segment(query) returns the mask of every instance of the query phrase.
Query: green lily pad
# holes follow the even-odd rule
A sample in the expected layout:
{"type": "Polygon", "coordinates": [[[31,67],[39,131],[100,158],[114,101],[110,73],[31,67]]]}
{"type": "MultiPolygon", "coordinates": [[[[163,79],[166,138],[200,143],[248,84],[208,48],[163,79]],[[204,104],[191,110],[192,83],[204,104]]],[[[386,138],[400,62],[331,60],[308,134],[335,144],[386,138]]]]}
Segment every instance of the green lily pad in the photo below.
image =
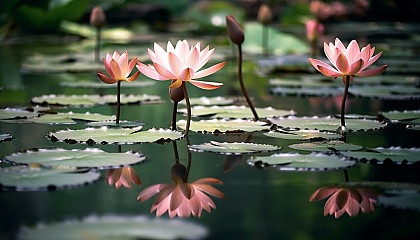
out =
{"type": "MultiPolygon", "coordinates": [[[[203,96],[205,97],[193,98],[191,98],[189,99],[190,103],[190,105],[199,105],[206,106],[223,105],[227,105],[235,103],[237,100],[238,102],[238,98],[230,97],[224,97],[220,96],[212,97],[207,97],[203,96]]],[[[179,102],[179,103],[183,105],[186,105],[185,99],[179,102]]]]}
{"type": "Polygon", "coordinates": [[[269,166],[276,167],[280,170],[303,171],[316,171],[335,170],[342,169],[354,166],[356,162],[352,161],[346,160],[335,155],[329,155],[322,153],[312,153],[308,155],[304,155],[296,153],[281,153],[279,154],[274,154],[270,156],[258,157],[253,157],[247,161],[250,165],[254,166],[263,167],[269,166]]]}
{"type": "Polygon", "coordinates": [[[76,149],[71,150],[59,149],[43,149],[31,150],[15,153],[5,157],[7,161],[18,164],[39,164],[46,167],[63,168],[97,168],[102,169],[122,167],[138,163],[144,161],[146,158],[144,154],[128,152],[124,153],[108,153],[96,148],[88,148],[84,150],[76,149]]]}
{"type": "MultiPolygon", "coordinates": [[[[45,95],[38,97],[33,97],[30,102],[37,104],[41,104],[69,106],[90,106],[94,105],[115,104],[116,102],[116,95],[55,95],[45,95]]],[[[154,95],[142,94],[144,95],[126,95],[122,94],[121,97],[120,103],[123,104],[149,103],[153,103],[160,102],[160,96],[154,95]]]]}
{"type": "Polygon", "coordinates": [[[8,134],[0,134],[0,142],[11,141],[13,138],[14,137],[8,134]]]}
{"type": "MultiPolygon", "coordinates": [[[[340,126],[340,119],[331,117],[295,117],[291,116],[286,118],[268,118],[269,121],[275,124],[284,128],[297,129],[311,129],[325,131],[336,131],[340,126]]],[[[378,121],[365,119],[346,119],[346,127],[351,131],[361,131],[374,130],[384,128],[387,124],[378,121]]]]}
{"type": "MultiPolygon", "coordinates": [[[[196,117],[214,115],[215,118],[254,118],[254,117],[250,108],[245,106],[216,106],[208,107],[200,106],[196,106],[191,109],[192,115],[196,117]]],[[[266,108],[256,108],[258,116],[262,118],[271,117],[284,116],[293,115],[296,113],[292,110],[277,110],[270,107],[266,108]]],[[[187,113],[187,109],[180,109],[178,112],[187,113]]]]}
{"type": "Polygon", "coordinates": [[[143,128],[141,126],[134,128],[110,128],[106,127],[96,128],[87,128],[79,130],[65,130],[54,132],[49,133],[48,136],[52,141],[63,141],[69,143],[78,143],[76,142],[92,144],[96,143],[105,144],[129,144],[142,143],[155,142],[163,140],[174,140],[179,139],[183,137],[183,133],[176,131],[172,131],[168,129],[155,129],[153,128],[146,131],[139,131],[143,128]]]}
{"type": "MultiPolygon", "coordinates": [[[[270,53],[275,55],[296,54],[303,54],[307,53],[307,44],[291,34],[281,32],[277,29],[268,25],[269,35],[269,44],[268,48],[270,53]]],[[[243,44],[243,50],[247,52],[260,54],[263,51],[262,38],[263,25],[259,23],[255,22],[248,22],[243,25],[244,29],[245,36],[245,40],[243,44]]]]}
{"type": "Polygon", "coordinates": [[[414,110],[410,111],[406,110],[407,111],[396,111],[382,112],[381,114],[385,117],[391,120],[398,121],[408,121],[414,123],[420,123],[420,110],[414,110]]]}
{"type": "MultiPolygon", "coordinates": [[[[201,132],[207,132],[211,133],[218,132],[228,133],[237,132],[251,132],[258,131],[269,130],[270,126],[265,122],[259,121],[241,120],[243,119],[227,120],[223,119],[219,120],[213,119],[214,120],[209,120],[191,121],[190,126],[190,131],[201,132]]],[[[186,120],[179,120],[176,125],[184,130],[186,126],[186,120]]]]}
{"type": "Polygon", "coordinates": [[[380,99],[391,100],[401,100],[420,99],[420,89],[411,86],[397,85],[392,86],[353,86],[349,88],[349,93],[355,96],[362,97],[376,98],[380,99]]]}
{"type": "Polygon", "coordinates": [[[379,148],[368,149],[368,151],[356,152],[342,152],[341,154],[351,159],[355,159],[361,161],[368,161],[376,163],[383,163],[387,161],[390,161],[394,163],[405,164],[415,163],[420,161],[420,148],[410,148],[392,147],[388,148],[378,147],[379,148]]]}
{"type": "Polygon", "coordinates": [[[112,239],[125,240],[148,239],[203,239],[207,237],[209,233],[207,228],[199,224],[179,219],[170,219],[154,218],[152,219],[141,215],[135,216],[104,215],[106,216],[91,216],[78,220],[73,219],[49,224],[40,224],[34,227],[22,227],[19,231],[18,240],[33,240],[37,239],[50,240],[56,240],[58,235],[62,239],[112,239]]]}
{"type": "Polygon", "coordinates": [[[233,143],[223,142],[223,143],[215,141],[210,141],[210,143],[205,143],[198,145],[192,145],[189,147],[191,150],[200,151],[214,152],[222,154],[231,155],[249,154],[250,153],[265,152],[278,150],[281,148],[276,146],[265,144],[259,144],[240,142],[231,142],[233,143]]]}
{"type": "Polygon", "coordinates": [[[336,133],[328,132],[323,132],[316,130],[283,130],[275,130],[277,131],[272,131],[264,133],[263,134],[270,137],[285,139],[296,140],[305,140],[324,139],[328,140],[333,139],[338,139],[344,137],[341,135],[336,133]]]}
{"type": "Polygon", "coordinates": [[[59,189],[80,186],[93,182],[99,179],[100,175],[98,172],[78,172],[62,169],[60,170],[44,169],[32,167],[20,166],[14,166],[12,167],[0,168],[0,185],[5,189],[10,189],[18,191],[32,191],[52,189],[59,189]]]}
{"type": "Polygon", "coordinates": [[[117,121],[110,120],[112,121],[100,121],[90,122],[80,121],[78,118],[77,122],[85,122],[85,125],[93,127],[100,127],[104,126],[113,127],[122,127],[127,128],[131,127],[131,128],[145,125],[145,123],[144,122],[130,121],[119,121],[118,125],[116,122],[117,121]]]}
{"type": "Polygon", "coordinates": [[[342,95],[343,91],[339,88],[294,88],[278,87],[274,87],[276,88],[271,88],[270,91],[273,94],[278,95],[289,96],[287,95],[296,96],[338,96],[342,95]]]}
{"type": "Polygon", "coordinates": [[[41,117],[37,117],[26,119],[17,119],[7,120],[7,122],[22,123],[31,123],[52,124],[76,124],[77,120],[89,122],[100,121],[110,120],[115,119],[115,116],[104,115],[95,113],[80,113],[66,112],[68,113],[46,114],[39,116],[41,117]]]}
{"type": "MultiPolygon", "coordinates": [[[[322,88],[335,88],[342,87],[343,83],[339,81],[336,81],[329,79],[326,80],[324,77],[314,77],[312,74],[310,77],[292,78],[279,78],[271,79],[267,82],[274,87],[283,87],[292,88],[290,87],[298,88],[296,87],[303,88],[313,88],[317,89],[322,88]]],[[[341,92],[342,94],[342,89],[341,92]]]]}
{"type": "MultiPolygon", "coordinates": [[[[62,82],[61,81],[60,86],[66,87],[79,88],[115,88],[115,84],[106,84],[100,81],[81,81],[79,82],[62,82]]],[[[121,88],[134,88],[152,86],[156,84],[156,82],[155,81],[145,80],[136,80],[138,81],[134,81],[127,84],[121,84],[121,88]]]]}
{"type": "Polygon", "coordinates": [[[21,109],[13,108],[6,108],[4,109],[0,109],[0,118],[1,120],[8,119],[27,118],[31,118],[35,117],[39,115],[39,113],[25,110],[21,109]]]}
{"type": "Polygon", "coordinates": [[[346,151],[350,151],[359,150],[363,148],[362,146],[346,143],[342,141],[324,141],[320,142],[313,142],[307,143],[293,144],[288,147],[298,150],[310,151],[327,152],[346,151]]]}

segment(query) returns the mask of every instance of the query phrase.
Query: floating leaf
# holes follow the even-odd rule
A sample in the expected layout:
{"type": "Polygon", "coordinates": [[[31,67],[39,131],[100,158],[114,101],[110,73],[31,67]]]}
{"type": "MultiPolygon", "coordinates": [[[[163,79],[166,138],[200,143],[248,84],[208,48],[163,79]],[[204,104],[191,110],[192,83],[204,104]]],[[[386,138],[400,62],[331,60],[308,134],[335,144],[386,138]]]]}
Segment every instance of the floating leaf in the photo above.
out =
{"type": "Polygon", "coordinates": [[[270,137],[285,139],[298,140],[303,140],[324,139],[337,139],[342,138],[342,135],[335,133],[327,132],[323,132],[316,130],[289,130],[285,131],[281,130],[277,130],[275,131],[271,131],[263,134],[270,137]]]}
{"type": "Polygon", "coordinates": [[[270,88],[270,92],[273,94],[286,96],[290,95],[295,96],[338,96],[342,95],[342,90],[338,88],[292,88],[280,87],[270,88]]]}
{"type": "MultiPolygon", "coordinates": [[[[237,98],[229,97],[225,97],[218,96],[214,97],[210,97],[190,98],[189,100],[191,105],[200,105],[204,106],[215,105],[227,105],[235,103],[238,99],[237,98]]],[[[180,101],[180,104],[186,105],[185,100],[181,100],[183,101],[180,101]]]]}
{"type": "Polygon", "coordinates": [[[68,113],[46,114],[39,117],[29,118],[31,119],[26,119],[8,120],[8,122],[21,123],[30,123],[53,124],[73,124],[77,123],[78,119],[80,121],[85,121],[89,122],[96,121],[103,121],[108,120],[115,119],[115,116],[105,115],[94,113],[78,113],[68,112],[68,113]]]}
{"type": "MultiPolygon", "coordinates": [[[[100,121],[96,122],[88,122],[84,123],[88,126],[95,127],[109,126],[107,127],[122,127],[126,128],[127,127],[131,127],[131,128],[145,125],[145,123],[144,122],[130,121],[119,121],[118,125],[116,122],[117,121],[100,121]]],[[[80,122],[80,120],[77,120],[77,122],[80,122]]]]}
{"type": "MultiPolygon", "coordinates": [[[[100,81],[80,81],[78,82],[62,82],[61,81],[60,86],[66,87],[79,88],[115,88],[115,84],[106,84],[100,81]]],[[[128,84],[121,84],[121,88],[134,88],[152,86],[156,84],[156,82],[154,81],[146,80],[143,80],[139,81],[135,81],[131,82],[128,84]]]]}
{"type": "Polygon", "coordinates": [[[360,161],[369,161],[377,163],[383,163],[389,161],[396,163],[400,163],[407,164],[416,162],[420,162],[420,148],[410,148],[392,147],[388,148],[378,147],[379,148],[368,149],[368,151],[358,152],[346,152],[340,153],[343,155],[352,159],[356,159],[360,161]]]}
{"type": "Polygon", "coordinates": [[[84,150],[75,149],[71,150],[59,149],[43,149],[31,150],[15,153],[9,156],[6,156],[5,159],[10,162],[20,164],[38,164],[49,167],[60,168],[98,168],[102,169],[109,168],[114,168],[126,166],[138,163],[144,161],[146,158],[144,154],[128,152],[124,153],[108,153],[96,148],[88,148],[84,150]]]}
{"type": "Polygon", "coordinates": [[[281,148],[276,146],[265,144],[259,144],[240,142],[231,142],[233,143],[223,142],[223,143],[215,141],[210,141],[210,143],[205,143],[198,145],[193,145],[189,147],[191,150],[200,151],[216,152],[217,153],[229,155],[237,155],[250,153],[265,152],[278,150],[281,148]]]}
{"type": "MultiPolygon", "coordinates": [[[[192,112],[192,116],[206,116],[213,115],[217,118],[252,118],[254,117],[250,108],[243,106],[222,106],[224,107],[218,106],[207,107],[201,106],[196,106],[191,109],[192,112]]],[[[264,118],[269,117],[284,116],[293,115],[296,113],[292,110],[277,110],[270,107],[266,108],[256,108],[259,117],[264,118]]],[[[187,113],[187,109],[180,109],[178,112],[187,113]]]]}
{"type": "Polygon", "coordinates": [[[396,111],[382,112],[381,114],[385,117],[391,120],[400,121],[409,121],[413,123],[420,123],[420,110],[414,110],[410,111],[406,110],[404,111],[396,111]]]}
{"type": "MultiPolygon", "coordinates": [[[[33,97],[31,100],[32,103],[39,104],[60,105],[67,106],[90,106],[94,105],[115,104],[116,102],[116,95],[63,95],[44,95],[39,97],[33,97]]],[[[141,95],[127,95],[121,94],[121,104],[133,104],[142,102],[143,103],[154,103],[161,101],[159,96],[145,94],[141,95]]]]}
{"type": "Polygon", "coordinates": [[[335,155],[329,155],[322,153],[313,153],[308,155],[304,155],[296,153],[282,153],[278,154],[274,154],[270,156],[260,157],[253,157],[247,161],[249,165],[261,167],[270,166],[277,167],[281,170],[304,171],[314,171],[335,170],[347,168],[355,165],[355,161],[346,160],[335,155]]]}
{"type": "Polygon", "coordinates": [[[383,99],[395,100],[399,100],[420,99],[420,89],[410,86],[394,85],[392,86],[353,86],[349,88],[349,93],[355,96],[364,97],[383,99]]]}
{"type": "MultiPolygon", "coordinates": [[[[325,131],[336,131],[340,126],[340,119],[331,117],[296,117],[292,116],[285,118],[268,118],[269,121],[275,124],[284,128],[297,129],[311,129],[325,131]]],[[[387,123],[383,123],[378,121],[363,119],[346,119],[346,127],[351,131],[362,131],[379,129],[385,127],[387,123]]]]}
{"type": "Polygon", "coordinates": [[[362,146],[346,143],[342,141],[324,141],[322,142],[317,142],[303,143],[290,145],[289,147],[297,150],[312,151],[326,152],[345,151],[350,151],[359,150],[363,148],[362,146]]]}
{"type": "Polygon", "coordinates": [[[8,134],[0,134],[0,142],[11,141],[13,138],[14,137],[8,134]]]}
{"type": "Polygon", "coordinates": [[[379,196],[378,201],[378,205],[384,206],[387,207],[394,207],[398,209],[410,209],[418,211],[420,211],[420,193],[417,191],[393,191],[383,196],[379,196]]]}
{"type": "Polygon", "coordinates": [[[171,140],[175,140],[180,138],[184,135],[180,132],[174,131],[167,129],[160,129],[158,130],[153,128],[146,131],[140,131],[142,126],[134,128],[110,128],[106,127],[96,128],[89,128],[78,130],[64,130],[56,132],[49,133],[48,137],[53,141],[62,141],[70,143],[76,143],[78,142],[92,144],[96,143],[105,144],[129,144],[153,142],[170,139],[171,140]]]}
{"type": "Polygon", "coordinates": [[[26,118],[31,118],[35,117],[39,115],[39,113],[35,112],[28,111],[26,110],[14,108],[8,108],[4,109],[0,109],[0,119],[2,120],[7,119],[26,118]]]}
{"type": "MultiPolygon", "coordinates": [[[[337,89],[338,87],[342,87],[343,84],[342,81],[335,81],[330,79],[326,79],[323,77],[314,77],[312,74],[310,77],[292,78],[279,78],[271,79],[267,82],[271,85],[275,87],[284,87],[291,88],[289,87],[300,88],[312,88],[316,89],[325,88],[332,88],[337,89]]],[[[342,94],[342,89],[341,92],[342,94]]]]}
{"type": "Polygon", "coordinates": [[[208,233],[208,229],[201,225],[179,219],[167,219],[155,218],[151,219],[145,216],[129,216],[108,215],[100,217],[92,216],[86,217],[80,220],[75,219],[49,224],[40,224],[35,227],[25,227],[21,228],[18,235],[19,239],[32,240],[38,239],[49,240],[56,240],[58,235],[60,239],[87,239],[82,237],[85,236],[90,239],[114,239],[125,240],[148,239],[203,239],[207,237],[208,233]]]}
{"type": "MultiPolygon", "coordinates": [[[[225,133],[234,132],[251,132],[258,131],[267,130],[271,127],[265,122],[259,121],[254,121],[238,119],[232,120],[226,120],[224,119],[220,120],[212,119],[214,120],[209,120],[191,121],[190,128],[191,131],[200,132],[211,132],[209,133],[218,132],[227,132],[225,133]]],[[[178,120],[177,124],[180,128],[185,129],[186,124],[186,120],[178,120]]]]}
{"type": "Polygon", "coordinates": [[[63,169],[61,170],[42,169],[31,167],[16,166],[12,167],[0,168],[0,185],[4,188],[8,189],[10,188],[19,191],[31,191],[51,189],[59,189],[80,186],[93,182],[99,179],[100,175],[99,173],[90,171],[88,172],[76,172],[63,169]]]}

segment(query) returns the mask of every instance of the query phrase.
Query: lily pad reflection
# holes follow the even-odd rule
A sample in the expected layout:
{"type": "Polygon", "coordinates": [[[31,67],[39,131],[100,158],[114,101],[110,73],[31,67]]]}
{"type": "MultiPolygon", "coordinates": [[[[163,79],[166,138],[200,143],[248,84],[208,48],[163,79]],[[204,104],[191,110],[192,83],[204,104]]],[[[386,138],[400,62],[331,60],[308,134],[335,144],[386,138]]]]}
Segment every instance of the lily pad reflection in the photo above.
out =
{"type": "MultiPolygon", "coordinates": [[[[213,116],[216,118],[252,118],[254,117],[250,108],[243,106],[222,106],[224,107],[216,106],[208,107],[200,106],[196,106],[191,109],[192,115],[197,117],[202,116],[213,116]]],[[[296,113],[292,110],[279,110],[269,107],[267,108],[256,108],[259,117],[263,118],[270,117],[277,117],[284,116],[293,115],[296,113]]],[[[180,109],[178,112],[187,113],[187,109],[180,109]]]]}
{"type": "Polygon", "coordinates": [[[340,153],[343,155],[352,159],[363,161],[369,161],[375,163],[381,163],[390,162],[402,164],[406,164],[415,163],[420,161],[420,148],[410,148],[392,147],[388,148],[378,147],[379,148],[368,149],[368,151],[354,152],[346,152],[340,153]]]}
{"type": "MultiPolygon", "coordinates": [[[[243,132],[251,132],[267,130],[271,127],[265,122],[259,121],[242,120],[240,119],[230,120],[224,120],[226,119],[218,120],[214,119],[212,120],[191,121],[190,130],[197,132],[207,132],[211,133],[220,132],[226,133],[243,132]]],[[[178,120],[177,124],[180,128],[185,129],[186,124],[186,120],[178,120]]]]}
{"type": "Polygon", "coordinates": [[[0,142],[2,142],[9,141],[13,139],[13,138],[14,137],[9,134],[4,134],[0,133],[0,142]]]}
{"type": "Polygon", "coordinates": [[[356,162],[352,161],[346,160],[335,155],[329,155],[322,153],[313,153],[306,155],[295,153],[282,153],[278,154],[274,154],[270,156],[260,157],[253,157],[247,161],[251,166],[262,167],[276,167],[280,170],[295,171],[319,171],[334,170],[343,169],[354,166],[356,162]]]}
{"type": "Polygon", "coordinates": [[[191,150],[200,151],[204,151],[213,152],[221,154],[232,155],[248,154],[250,153],[265,152],[278,150],[281,148],[276,146],[265,144],[260,144],[240,142],[231,142],[233,143],[225,142],[221,143],[216,141],[210,141],[210,143],[205,143],[198,145],[193,145],[189,147],[191,150]]]}

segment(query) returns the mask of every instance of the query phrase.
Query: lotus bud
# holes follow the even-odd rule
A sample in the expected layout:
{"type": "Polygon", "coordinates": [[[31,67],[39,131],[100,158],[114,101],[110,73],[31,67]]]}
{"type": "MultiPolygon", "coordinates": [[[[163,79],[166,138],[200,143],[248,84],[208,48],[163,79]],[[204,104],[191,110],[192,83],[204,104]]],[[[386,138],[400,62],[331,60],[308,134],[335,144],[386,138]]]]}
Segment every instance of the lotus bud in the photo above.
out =
{"type": "Polygon", "coordinates": [[[273,22],[273,16],[270,6],[266,4],[262,4],[259,10],[258,15],[257,17],[259,22],[266,26],[273,22]]]}
{"type": "Polygon", "coordinates": [[[242,28],[235,18],[231,15],[230,16],[226,16],[226,22],[227,32],[230,39],[233,43],[237,45],[241,45],[244,41],[244,32],[242,28]]]}
{"type": "Polygon", "coordinates": [[[90,25],[91,25],[99,29],[103,27],[105,25],[106,21],[106,17],[104,12],[101,7],[97,6],[92,9],[90,17],[90,25]]]}
{"type": "MultiPolygon", "coordinates": [[[[170,97],[173,101],[177,103],[184,99],[184,95],[182,87],[179,87],[174,89],[170,88],[169,89],[169,93],[170,97]]],[[[177,80],[172,80],[172,84],[173,83],[177,80]]]]}
{"type": "Polygon", "coordinates": [[[183,181],[184,177],[186,173],[186,167],[178,162],[174,164],[171,169],[171,177],[176,183],[177,179],[179,181],[183,181]]]}
{"type": "Polygon", "coordinates": [[[324,28],[324,26],[320,23],[315,20],[308,20],[306,23],[306,33],[308,40],[313,41],[317,39],[318,39],[319,36],[323,34],[324,28]]]}

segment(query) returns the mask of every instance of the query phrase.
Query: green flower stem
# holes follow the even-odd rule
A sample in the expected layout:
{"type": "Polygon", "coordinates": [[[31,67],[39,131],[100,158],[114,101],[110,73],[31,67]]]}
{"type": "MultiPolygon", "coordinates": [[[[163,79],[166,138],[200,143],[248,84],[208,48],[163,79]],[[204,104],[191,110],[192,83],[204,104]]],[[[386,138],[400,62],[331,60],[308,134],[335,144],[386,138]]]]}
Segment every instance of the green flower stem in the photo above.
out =
{"type": "Polygon", "coordinates": [[[186,127],[184,133],[185,136],[188,136],[189,128],[190,128],[191,114],[191,108],[189,99],[186,86],[186,82],[184,80],[182,84],[182,85],[184,97],[186,101],[187,109],[187,120],[186,127]]]}
{"type": "Polygon", "coordinates": [[[269,55],[269,30],[268,26],[264,25],[263,27],[262,34],[263,49],[263,53],[265,57],[268,57],[269,55]]]}
{"type": "Polygon", "coordinates": [[[171,126],[172,124],[172,130],[175,131],[176,129],[176,118],[177,110],[178,102],[174,102],[173,107],[172,121],[171,126]]]}
{"type": "Polygon", "coordinates": [[[350,77],[349,75],[345,75],[344,74],[343,79],[345,83],[345,87],[342,99],[341,110],[341,127],[344,127],[345,129],[345,105],[348,92],[348,90],[350,83],[350,77]]]}
{"type": "Polygon", "coordinates": [[[345,182],[349,182],[349,176],[347,170],[344,169],[343,172],[345,180],[345,182]]]}
{"type": "Polygon", "coordinates": [[[259,118],[255,109],[252,102],[247,93],[243,82],[242,71],[242,50],[241,45],[238,45],[238,50],[239,54],[238,59],[238,76],[242,92],[249,106],[250,107],[255,119],[256,122],[257,120],[258,122],[259,118]]]}
{"type": "Polygon", "coordinates": [[[116,120],[116,124],[119,124],[120,114],[120,95],[121,81],[118,81],[117,84],[117,109],[116,120]]]}
{"type": "Polygon", "coordinates": [[[100,62],[100,49],[101,33],[101,28],[97,28],[96,34],[96,38],[95,53],[95,62],[100,62]]]}
{"type": "Polygon", "coordinates": [[[173,143],[174,154],[176,162],[177,163],[179,163],[179,156],[178,152],[177,145],[176,141],[172,141],[173,143]]]}
{"type": "Polygon", "coordinates": [[[187,165],[186,170],[183,181],[186,183],[187,181],[188,183],[188,178],[191,166],[191,161],[192,157],[191,156],[191,152],[188,147],[190,145],[189,140],[187,135],[186,137],[186,143],[187,147],[188,161],[187,165]]]}

